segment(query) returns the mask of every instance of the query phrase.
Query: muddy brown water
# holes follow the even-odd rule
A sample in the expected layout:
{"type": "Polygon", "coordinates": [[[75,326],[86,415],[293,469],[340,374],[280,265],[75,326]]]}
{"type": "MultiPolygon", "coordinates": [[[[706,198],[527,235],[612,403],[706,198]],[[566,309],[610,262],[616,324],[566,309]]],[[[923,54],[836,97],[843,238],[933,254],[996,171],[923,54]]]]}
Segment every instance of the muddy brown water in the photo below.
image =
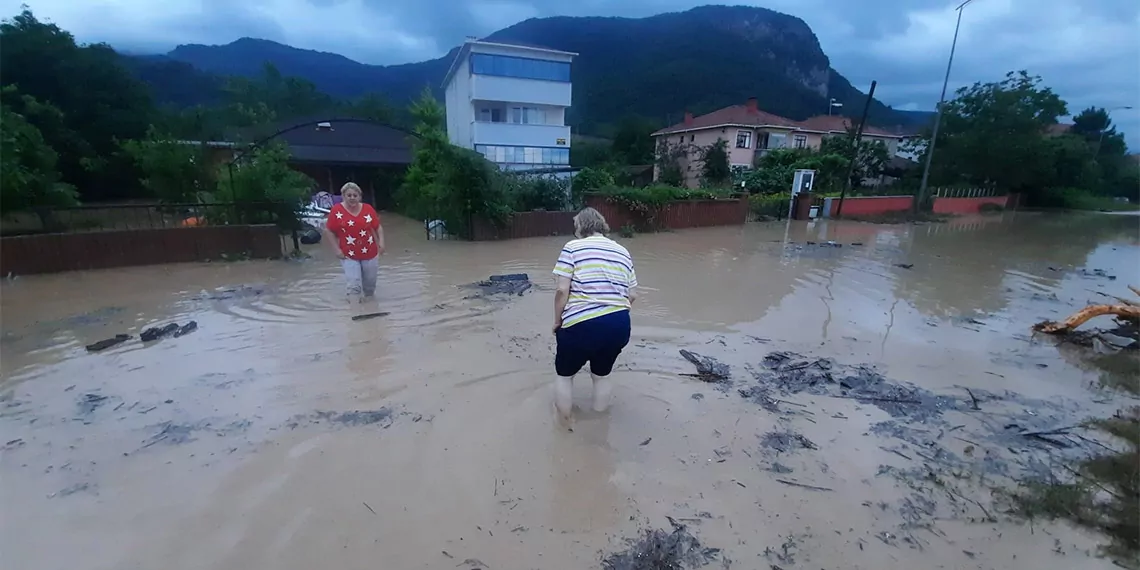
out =
{"type": "MultiPolygon", "coordinates": [[[[891,416],[867,402],[804,393],[791,396],[793,415],[773,413],[737,395],[768,352],[783,350],[851,365],[872,364],[894,380],[964,399],[963,389],[1015,393],[1060,404],[1041,413],[1060,424],[1109,413],[1129,400],[1099,387],[1103,374],[1133,374],[1135,361],[1105,372],[1079,352],[1030,335],[1028,326],[1140,284],[1138,218],[1010,213],[925,226],[886,226],[854,223],[762,224],[645,235],[628,240],[644,291],[634,314],[634,338],[619,364],[613,406],[608,415],[579,411],[574,432],[556,430],[549,401],[553,349],[549,271],[564,238],[487,243],[427,242],[417,224],[389,215],[379,297],[366,307],[344,303],[338,268],[319,246],[310,260],[177,265],[18,278],[3,282],[0,401],[0,558],[6,568],[66,569],[159,568],[593,568],[647,528],[668,528],[672,516],[738,568],[1110,568],[1095,552],[1101,538],[1060,525],[991,522],[968,502],[940,516],[887,471],[919,467],[887,449],[917,451],[870,430],[891,416]],[[456,286],[501,273],[529,273],[537,285],[520,297],[484,299],[456,286]],[[677,350],[687,349],[729,364],[736,384],[729,389],[681,375],[694,370],[677,350]],[[144,346],[137,337],[144,327],[193,320],[197,331],[144,346]],[[799,433],[819,447],[777,453],[761,445],[765,433],[799,433]],[[137,338],[99,353],[86,353],[84,345],[124,332],[137,338]],[[351,315],[378,310],[389,316],[352,322],[351,315]],[[914,509],[932,514],[916,528],[914,509]],[[1101,268],[1115,280],[1080,273],[1101,268]]],[[[967,425],[958,434],[980,433],[976,414],[949,410],[947,423],[967,425]]],[[[985,482],[957,489],[988,506],[985,482]]],[[[944,438],[946,449],[962,455],[967,444],[944,438]]],[[[575,396],[586,403],[589,389],[580,377],[575,396]]]]}

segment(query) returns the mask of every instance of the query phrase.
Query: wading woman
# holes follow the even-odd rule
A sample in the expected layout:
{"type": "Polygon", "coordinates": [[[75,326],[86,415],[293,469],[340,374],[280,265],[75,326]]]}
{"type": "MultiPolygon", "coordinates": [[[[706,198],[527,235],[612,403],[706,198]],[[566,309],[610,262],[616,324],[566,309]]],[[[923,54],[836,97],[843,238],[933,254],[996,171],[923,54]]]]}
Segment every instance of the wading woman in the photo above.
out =
{"type": "Polygon", "coordinates": [[[357,297],[361,303],[375,294],[378,271],[378,256],[384,252],[384,235],[378,214],[371,205],[362,203],[362,190],[354,183],[348,182],[341,189],[342,202],[333,206],[328,214],[325,231],[326,240],[332,247],[342,265],[349,297],[357,297]]]}
{"type": "Polygon", "coordinates": [[[630,311],[636,298],[637,279],[632,259],[627,249],[608,238],[609,228],[603,216],[593,208],[585,208],[573,218],[576,238],[568,242],[562,250],[553,271],[557,282],[555,298],[553,331],[556,337],[556,354],[555,407],[561,421],[568,427],[572,420],[572,378],[589,362],[593,386],[593,409],[599,412],[606,411],[612,387],[609,376],[618,357],[629,341],[631,328],[630,311]]]}

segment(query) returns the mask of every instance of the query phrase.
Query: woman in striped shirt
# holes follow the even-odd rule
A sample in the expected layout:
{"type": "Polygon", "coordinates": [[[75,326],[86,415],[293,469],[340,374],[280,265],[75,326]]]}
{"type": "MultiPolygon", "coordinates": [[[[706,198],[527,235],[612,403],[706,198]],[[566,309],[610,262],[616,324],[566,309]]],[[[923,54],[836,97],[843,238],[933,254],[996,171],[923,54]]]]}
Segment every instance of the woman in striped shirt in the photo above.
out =
{"type": "Polygon", "coordinates": [[[593,208],[585,208],[574,217],[576,239],[567,243],[561,252],[553,272],[557,281],[555,299],[553,331],[557,342],[555,365],[557,376],[555,386],[555,406],[562,422],[568,427],[572,419],[572,384],[574,376],[588,361],[593,381],[593,409],[601,413],[607,408],[611,387],[609,376],[616,360],[630,339],[630,310],[636,298],[637,279],[631,256],[627,249],[606,237],[610,230],[603,216],[593,208]]]}

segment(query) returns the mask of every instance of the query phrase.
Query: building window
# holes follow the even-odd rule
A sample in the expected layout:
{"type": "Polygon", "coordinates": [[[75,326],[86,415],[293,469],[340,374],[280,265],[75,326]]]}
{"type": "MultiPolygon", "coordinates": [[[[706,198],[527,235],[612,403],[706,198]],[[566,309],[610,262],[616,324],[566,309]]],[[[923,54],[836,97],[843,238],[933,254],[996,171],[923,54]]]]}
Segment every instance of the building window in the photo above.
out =
{"type": "Polygon", "coordinates": [[[694,135],[690,135],[689,137],[689,141],[690,143],[694,142],[694,135]]]}
{"type": "Polygon", "coordinates": [[[747,130],[741,130],[737,131],[736,146],[738,148],[746,149],[751,148],[752,132],[747,130]]]}
{"type": "Polygon", "coordinates": [[[794,135],[793,144],[794,148],[801,149],[807,148],[807,139],[806,135],[794,135]]]}
{"type": "Polygon", "coordinates": [[[499,123],[504,122],[503,110],[498,108],[483,108],[479,110],[479,121],[484,122],[488,122],[499,123]]]}
{"type": "Polygon", "coordinates": [[[542,125],[547,124],[547,118],[546,111],[542,109],[531,107],[511,107],[510,122],[516,124],[537,124],[542,125]]]}
{"type": "Polygon", "coordinates": [[[470,68],[472,73],[485,75],[564,82],[570,82],[570,63],[478,53],[470,55],[470,68]]]}
{"type": "Polygon", "coordinates": [[[783,133],[767,133],[766,138],[766,143],[763,148],[769,149],[786,148],[787,146],[787,134],[783,133]]]}
{"type": "Polygon", "coordinates": [[[518,164],[564,166],[569,164],[569,148],[563,148],[506,146],[501,145],[475,145],[475,150],[491,161],[502,164],[518,164]]]}

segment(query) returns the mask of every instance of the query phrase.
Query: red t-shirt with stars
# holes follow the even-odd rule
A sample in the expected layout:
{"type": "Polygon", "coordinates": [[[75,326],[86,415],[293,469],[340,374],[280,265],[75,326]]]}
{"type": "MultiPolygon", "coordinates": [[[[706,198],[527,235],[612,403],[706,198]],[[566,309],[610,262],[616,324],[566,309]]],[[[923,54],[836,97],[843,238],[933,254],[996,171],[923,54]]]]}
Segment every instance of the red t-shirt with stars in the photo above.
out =
{"type": "Polygon", "coordinates": [[[347,259],[362,260],[370,260],[379,254],[374,235],[375,231],[380,225],[379,215],[370,204],[361,204],[361,209],[357,215],[352,215],[342,203],[334,205],[327,217],[327,228],[338,238],[338,246],[347,259]]]}

